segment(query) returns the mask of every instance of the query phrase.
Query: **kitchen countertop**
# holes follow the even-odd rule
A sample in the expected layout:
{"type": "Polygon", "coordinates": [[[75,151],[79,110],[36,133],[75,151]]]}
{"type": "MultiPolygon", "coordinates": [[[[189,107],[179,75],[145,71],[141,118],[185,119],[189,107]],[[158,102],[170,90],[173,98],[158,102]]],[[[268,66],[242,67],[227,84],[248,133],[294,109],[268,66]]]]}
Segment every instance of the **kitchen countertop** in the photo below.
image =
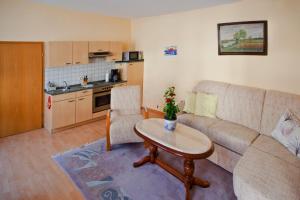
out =
{"type": "Polygon", "coordinates": [[[44,90],[45,92],[46,93],[53,96],[56,95],[63,94],[80,91],[84,90],[93,89],[98,87],[111,86],[118,84],[125,83],[127,83],[127,81],[109,82],[105,82],[104,80],[102,81],[89,82],[88,85],[91,85],[86,87],[80,85],[80,84],[73,85],[67,86],[70,88],[66,90],[63,90],[64,87],[59,87],[59,89],[48,91],[46,89],[44,90]]]}

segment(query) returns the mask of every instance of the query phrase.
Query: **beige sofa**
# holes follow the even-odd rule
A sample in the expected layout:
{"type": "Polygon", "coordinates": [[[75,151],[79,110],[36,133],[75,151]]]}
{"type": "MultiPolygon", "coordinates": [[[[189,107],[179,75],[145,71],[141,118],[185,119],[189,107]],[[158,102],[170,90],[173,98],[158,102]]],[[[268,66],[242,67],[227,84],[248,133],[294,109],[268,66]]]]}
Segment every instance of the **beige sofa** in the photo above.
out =
{"type": "Polygon", "coordinates": [[[233,173],[234,191],[239,200],[263,200],[267,199],[278,200],[300,200],[300,159],[295,156],[277,141],[272,138],[270,134],[275,127],[280,117],[286,109],[290,109],[300,116],[300,96],[281,92],[241,86],[225,83],[210,81],[202,81],[192,90],[195,92],[203,92],[218,95],[217,118],[215,119],[197,116],[192,114],[182,114],[178,116],[178,121],[189,126],[197,129],[206,134],[215,144],[215,153],[208,159],[229,171],[233,173]]]}

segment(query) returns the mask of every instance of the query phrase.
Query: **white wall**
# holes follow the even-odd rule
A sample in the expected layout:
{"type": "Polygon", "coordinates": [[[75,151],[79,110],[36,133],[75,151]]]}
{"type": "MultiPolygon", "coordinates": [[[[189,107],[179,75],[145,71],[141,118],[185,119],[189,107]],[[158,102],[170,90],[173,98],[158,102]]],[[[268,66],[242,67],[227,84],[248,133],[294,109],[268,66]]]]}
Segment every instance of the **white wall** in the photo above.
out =
{"type": "Polygon", "coordinates": [[[240,2],[209,8],[173,14],[132,20],[132,39],[135,44],[136,48],[144,51],[145,64],[144,97],[144,104],[153,108],[162,103],[163,90],[168,86],[172,85],[176,86],[178,96],[178,100],[184,98],[186,91],[190,91],[197,82],[204,79],[222,81],[251,86],[285,91],[289,92],[300,93],[300,39],[299,35],[300,31],[300,1],[296,0],[241,0],[240,2]],[[217,23],[240,21],[248,21],[250,20],[268,20],[269,29],[269,47],[268,56],[218,56],[217,47],[217,23]],[[163,55],[164,46],[177,45],[178,49],[178,56],[172,57],[163,55]]]}
{"type": "Polygon", "coordinates": [[[96,14],[81,12],[43,4],[35,3],[29,0],[0,0],[0,40],[5,41],[48,41],[71,40],[107,40],[122,41],[128,43],[131,37],[131,20],[114,17],[109,17],[96,14]]]}

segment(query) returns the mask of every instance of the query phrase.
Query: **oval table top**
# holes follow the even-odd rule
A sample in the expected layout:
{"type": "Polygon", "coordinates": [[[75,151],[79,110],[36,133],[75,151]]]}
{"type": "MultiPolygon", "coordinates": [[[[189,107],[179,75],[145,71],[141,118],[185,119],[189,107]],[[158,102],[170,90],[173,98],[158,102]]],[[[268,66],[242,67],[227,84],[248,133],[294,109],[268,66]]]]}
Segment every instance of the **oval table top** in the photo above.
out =
{"type": "Polygon", "coordinates": [[[164,119],[154,118],[146,119],[139,122],[135,125],[135,130],[138,135],[147,141],[153,142],[160,147],[170,152],[170,153],[174,153],[181,156],[195,158],[205,158],[212,154],[213,150],[214,150],[212,141],[204,134],[197,130],[180,123],[177,123],[176,129],[173,131],[167,131],[164,127],[164,119]]]}

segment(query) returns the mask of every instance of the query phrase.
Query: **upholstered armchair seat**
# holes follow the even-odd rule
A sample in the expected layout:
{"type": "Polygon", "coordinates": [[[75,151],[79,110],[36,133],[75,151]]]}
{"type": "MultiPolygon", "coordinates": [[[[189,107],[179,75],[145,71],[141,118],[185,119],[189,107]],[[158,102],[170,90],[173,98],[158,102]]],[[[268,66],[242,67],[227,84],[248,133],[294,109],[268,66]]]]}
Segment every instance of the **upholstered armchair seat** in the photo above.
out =
{"type": "Polygon", "coordinates": [[[143,140],[134,133],[133,130],[134,125],[139,121],[143,119],[143,115],[139,114],[123,115],[119,115],[112,111],[111,116],[110,135],[110,142],[112,145],[115,144],[129,143],[138,142],[142,142],[143,140]]]}
{"type": "Polygon", "coordinates": [[[147,111],[145,111],[143,116],[141,110],[141,103],[140,86],[127,86],[123,87],[113,88],[111,92],[111,110],[108,111],[106,120],[107,140],[107,150],[111,150],[111,146],[115,144],[142,142],[143,140],[139,137],[138,137],[134,131],[134,127],[136,123],[146,117],[147,117],[147,111]]]}

